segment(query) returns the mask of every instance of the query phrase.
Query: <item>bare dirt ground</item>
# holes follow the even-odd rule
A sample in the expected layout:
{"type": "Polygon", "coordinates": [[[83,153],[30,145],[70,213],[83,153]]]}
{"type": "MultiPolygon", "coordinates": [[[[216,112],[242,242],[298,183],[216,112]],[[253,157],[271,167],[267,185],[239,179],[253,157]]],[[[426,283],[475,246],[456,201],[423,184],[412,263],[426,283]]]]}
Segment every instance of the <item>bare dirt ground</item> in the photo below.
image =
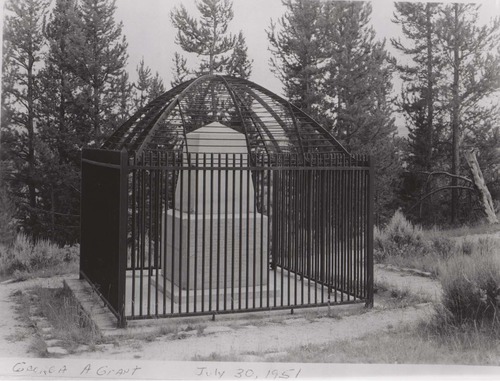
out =
{"type": "MultiPolygon", "coordinates": [[[[344,340],[355,339],[371,333],[389,331],[403,325],[412,325],[429,316],[433,310],[432,303],[424,303],[436,299],[440,292],[438,283],[433,280],[395,270],[377,266],[375,270],[376,282],[413,293],[421,303],[407,307],[388,304],[386,298],[376,296],[375,307],[367,310],[363,305],[356,305],[327,308],[301,310],[292,315],[288,312],[253,314],[249,316],[236,315],[222,318],[212,321],[210,317],[197,318],[186,325],[177,321],[166,321],[162,326],[138,328],[125,331],[123,336],[115,338],[92,348],[74,353],[61,355],[66,358],[121,359],[174,360],[184,360],[205,359],[214,356],[245,361],[272,361],[274,356],[279,356],[291,349],[310,344],[324,344],[344,340]]],[[[35,356],[29,349],[36,331],[34,327],[36,323],[29,323],[19,320],[12,294],[19,290],[23,291],[38,287],[61,287],[63,277],[55,277],[0,285],[0,298],[2,305],[0,312],[0,357],[35,356]]]]}
{"type": "MultiPolygon", "coordinates": [[[[150,342],[129,341],[129,345],[118,345],[106,353],[106,357],[113,359],[138,358],[160,360],[193,360],[199,358],[208,358],[212,355],[223,357],[235,358],[242,361],[263,361],[271,359],[301,345],[314,344],[324,344],[337,341],[355,339],[370,333],[381,331],[387,331],[403,324],[410,324],[430,314],[430,305],[419,305],[421,306],[394,310],[382,310],[376,309],[368,312],[342,318],[322,317],[314,318],[294,317],[284,318],[280,322],[261,325],[260,323],[235,327],[230,324],[208,324],[201,335],[178,340],[165,340],[166,337],[159,337],[150,342]]],[[[81,353],[76,357],[97,358],[103,354],[93,353],[81,353]]]]}

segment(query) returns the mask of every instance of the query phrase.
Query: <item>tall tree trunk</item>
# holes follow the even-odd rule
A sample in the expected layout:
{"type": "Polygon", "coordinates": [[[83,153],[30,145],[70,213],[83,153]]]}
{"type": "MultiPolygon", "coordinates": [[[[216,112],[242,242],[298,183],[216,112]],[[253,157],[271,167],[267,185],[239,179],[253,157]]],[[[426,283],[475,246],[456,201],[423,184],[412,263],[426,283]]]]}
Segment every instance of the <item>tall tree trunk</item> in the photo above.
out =
{"type": "Polygon", "coordinates": [[[34,59],[30,55],[29,60],[27,76],[27,94],[28,112],[27,117],[28,147],[28,156],[27,160],[28,168],[28,178],[27,183],[29,196],[30,216],[30,224],[32,228],[36,225],[37,219],[37,215],[35,210],[37,202],[36,201],[36,186],[34,178],[36,171],[35,146],[35,133],[34,110],[34,75],[33,71],[34,59]]]}
{"type": "MultiPolygon", "coordinates": [[[[426,76],[427,81],[426,98],[427,109],[426,122],[426,140],[427,148],[424,167],[427,172],[432,172],[434,163],[433,160],[433,148],[434,140],[433,142],[434,128],[434,91],[433,86],[434,82],[433,67],[433,45],[432,36],[433,32],[432,23],[432,15],[431,4],[427,3],[425,8],[426,24],[427,65],[426,76]]],[[[424,203],[421,203],[420,208],[420,218],[422,218],[422,214],[425,209],[426,218],[429,213],[431,208],[425,207],[424,209],[424,203]]],[[[427,183],[427,188],[422,191],[428,194],[430,191],[430,183],[427,183]]],[[[432,196],[430,196],[428,205],[432,206],[432,196]]]]}
{"type": "MultiPolygon", "coordinates": [[[[459,115],[460,109],[459,88],[460,72],[459,74],[460,60],[460,49],[458,40],[459,36],[459,21],[458,17],[459,5],[454,3],[454,33],[453,56],[453,72],[452,95],[452,113],[451,118],[452,140],[452,161],[451,172],[455,175],[459,175],[460,169],[459,167],[460,163],[459,151],[460,147],[460,136],[459,115]]],[[[451,212],[451,223],[454,224],[457,220],[459,195],[457,187],[452,189],[451,212]]],[[[457,186],[457,178],[452,178],[452,186],[457,186]]]]}
{"type": "Polygon", "coordinates": [[[434,120],[434,99],[433,80],[434,82],[433,73],[433,62],[432,39],[432,19],[431,4],[427,2],[426,8],[427,36],[426,34],[427,44],[427,95],[426,99],[427,105],[427,140],[428,148],[426,162],[426,170],[430,172],[432,171],[433,159],[433,137],[434,133],[433,128],[434,120]]]}

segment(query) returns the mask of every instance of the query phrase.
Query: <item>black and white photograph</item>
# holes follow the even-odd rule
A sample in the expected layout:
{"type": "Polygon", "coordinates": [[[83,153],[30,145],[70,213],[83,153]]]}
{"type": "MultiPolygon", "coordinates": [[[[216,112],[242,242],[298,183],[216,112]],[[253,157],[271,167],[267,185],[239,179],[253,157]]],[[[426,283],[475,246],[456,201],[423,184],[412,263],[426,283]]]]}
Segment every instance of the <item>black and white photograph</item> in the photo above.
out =
{"type": "Polygon", "coordinates": [[[1,0],[2,52],[0,143],[0,379],[181,379],[204,380],[229,379],[421,379],[494,380],[500,376],[500,0],[427,2],[307,0],[1,0]]]}

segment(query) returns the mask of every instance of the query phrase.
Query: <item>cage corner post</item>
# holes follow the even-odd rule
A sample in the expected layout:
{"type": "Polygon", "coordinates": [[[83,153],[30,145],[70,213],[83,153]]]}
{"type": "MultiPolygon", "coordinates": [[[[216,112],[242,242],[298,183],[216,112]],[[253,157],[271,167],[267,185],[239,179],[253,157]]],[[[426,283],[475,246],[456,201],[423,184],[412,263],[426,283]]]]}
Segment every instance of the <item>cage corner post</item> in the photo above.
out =
{"type": "Polygon", "coordinates": [[[80,166],[81,172],[80,207],[80,244],[79,267],[79,280],[85,279],[82,272],[85,265],[85,241],[81,238],[84,234],[82,233],[85,228],[85,224],[81,221],[84,221],[83,207],[84,201],[82,188],[85,186],[87,179],[85,167],[83,163],[85,157],[86,149],[84,148],[81,152],[80,156],[81,168],[80,166]]]}
{"type": "Polygon", "coordinates": [[[367,162],[369,167],[368,174],[368,190],[367,194],[368,198],[367,223],[367,285],[367,293],[366,308],[372,308],[374,304],[374,261],[373,248],[374,216],[374,165],[372,157],[368,155],[367,162]]]}
{"type": "Polygon", "coordinates": [[[119,218],[119,241],[118,246],[119,250],[118,255],[118,265],[119,269],[118,280],[118,304],[119,308],[118,313],[118,328],[125,328],[127,324],[125,313],[126,274],[127,262],[127,232],[128,210],[128,152],[124,147],[120,152],[120,173],[119,218]]]}

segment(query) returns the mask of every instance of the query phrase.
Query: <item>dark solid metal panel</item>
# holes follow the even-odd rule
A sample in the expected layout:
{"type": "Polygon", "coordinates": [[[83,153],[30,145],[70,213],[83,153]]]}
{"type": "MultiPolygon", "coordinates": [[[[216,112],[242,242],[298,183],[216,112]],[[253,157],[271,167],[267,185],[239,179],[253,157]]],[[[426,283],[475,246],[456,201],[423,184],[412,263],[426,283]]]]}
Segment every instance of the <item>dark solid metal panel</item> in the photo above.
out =
{"type": "Polygon", "coordinates": [[[82,276],[86,278],[105,300],[112,311],[120,320],[123,313],[125,262],[122,253],[126,254],[126,248],[124,248],[124,233],[126,229],[120,217],[126,209],[121,198],[127,190],[127,185],[121,176],[120,164],[123,159],[122,152],[85,149],[82,153],[81,226],[80,271],[82,276]],[[95,161],[111,164],[117,164],[119,168],[113,168],[92,164],[84,160],[90,158],[95,161]]]}

